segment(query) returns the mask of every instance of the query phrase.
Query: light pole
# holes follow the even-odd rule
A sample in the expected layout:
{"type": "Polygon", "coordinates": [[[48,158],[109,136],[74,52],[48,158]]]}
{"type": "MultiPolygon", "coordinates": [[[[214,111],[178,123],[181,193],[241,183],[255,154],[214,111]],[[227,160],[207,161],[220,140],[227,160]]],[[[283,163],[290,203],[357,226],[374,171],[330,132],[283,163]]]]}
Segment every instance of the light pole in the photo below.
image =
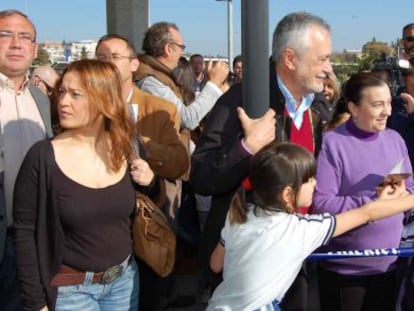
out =
{"type": "Polygon", "coordinates": [[[215,0],[218,1],[226,1],[227,3],[227,46],[228,60],[229,66],[232,66],[233,52],[233,22],[232,24],[233,16],[233,7],[232,0],[215,0]]]}

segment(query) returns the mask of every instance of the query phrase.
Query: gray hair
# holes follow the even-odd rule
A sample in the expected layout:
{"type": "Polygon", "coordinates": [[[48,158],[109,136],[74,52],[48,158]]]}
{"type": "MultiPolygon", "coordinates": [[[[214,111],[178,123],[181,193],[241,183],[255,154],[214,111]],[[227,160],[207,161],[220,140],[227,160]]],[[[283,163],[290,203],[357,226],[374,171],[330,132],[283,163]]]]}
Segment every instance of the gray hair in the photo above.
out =
{"type": "Polygon", "coordinates": [[[17,10],[12,9],[10,10],[6,10],[0,11],[0,19],[8,17],[14,15],[18,15],[24,18],[32,25],[34,32],[34,39],[36,42],[36,28],[34,24],[29,18],[27,15],[17,10]]]}
{"type": "Polygon", "coordinates": [[[287,15],[279,22],[273,34],[272,51],[272,59],[277,63],[281,62],[283,50],[288,47],[293,48],[296,52],[301,53],[305,50],[308,44],[307,36],[311,26],[318,26],[325,29],[330,33],[330,26],[322,18],[306,12],[296,12],[287,15]]]}

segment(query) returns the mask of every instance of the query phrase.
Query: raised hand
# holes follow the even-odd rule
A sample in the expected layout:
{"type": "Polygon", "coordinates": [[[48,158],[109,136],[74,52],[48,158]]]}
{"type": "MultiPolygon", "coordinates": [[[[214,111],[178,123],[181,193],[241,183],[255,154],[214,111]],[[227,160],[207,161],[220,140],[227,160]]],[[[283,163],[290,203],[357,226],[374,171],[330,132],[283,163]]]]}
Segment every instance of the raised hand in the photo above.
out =
{"type": "Polygon", "coordinates": [[[244,135],[244,143],[248,150],[253,154],[257,153],[260,149],[275,139],[276,126],[275,111],[270,108],[262,117],[257,119],[253,119],[249,118],[244,109],[238,106],[237,110],[239,119],[241,123],[243,129],[244,135]]]}
{"type": "Polygon", "coordinates": [[[403,104],[405,108],[407,113],[410,114],[414,112],[414,98],[411,94],[403,92],[400,95],[404,102],[403,104]]]}
{"type": "Polygon", "coordinates": [[[219,87],[221,88],[223,84],[226,80],[229,73],[229,68],[228,64],[224,61],[219,61],[214,65],[213,66],[211,61],[210,61],[207,68],[207,73],[210,81],[215,84],[219,87]]]}

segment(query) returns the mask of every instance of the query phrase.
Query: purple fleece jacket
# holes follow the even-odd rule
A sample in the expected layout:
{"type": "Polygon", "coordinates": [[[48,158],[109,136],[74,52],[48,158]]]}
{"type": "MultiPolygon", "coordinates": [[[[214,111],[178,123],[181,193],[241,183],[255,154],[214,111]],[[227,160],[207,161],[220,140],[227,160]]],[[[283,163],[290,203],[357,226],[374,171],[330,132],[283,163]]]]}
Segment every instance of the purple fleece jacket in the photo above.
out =
{"type": "MultiPolygon", "coordinates": [[[[402,138],[396,131],[389,129],[376,133],[370,133],[362,131],[355,126],[352,119],[337,128],[324,134],[322,147],[317,160],[317,184],[314,196],[312,212],[317,213],[328,212],[332,214],[336,214],[356,208],[376,198],[375,188],[394,167],[399,162],[404,159],[402,173],[412,172],[411,166],[406,146],[402,138]]],[[[329,244],[318,251],[356,250],[398,247],[400,241],[403,225],[403,213],[362,226],[332,240],[329,244]]],[[[391,269],[397,258],[393,256],[387,257],[375,257],[326,261],[321,263],[328,270],[347,275],[371,275],[383,273],[391,269]]],[[[405,181],[407,190],[412,193],[414,189],[414,182],[411,177],[405,181]]]]}

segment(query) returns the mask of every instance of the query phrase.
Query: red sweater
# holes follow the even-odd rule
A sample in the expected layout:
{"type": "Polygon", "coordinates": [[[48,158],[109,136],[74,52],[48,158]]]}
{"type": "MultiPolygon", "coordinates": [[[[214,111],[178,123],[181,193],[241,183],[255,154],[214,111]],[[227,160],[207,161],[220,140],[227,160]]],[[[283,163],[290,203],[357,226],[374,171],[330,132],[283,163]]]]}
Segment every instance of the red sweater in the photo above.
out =
{"type": "MultiPolygon", "coordinates": [[[[311,119],[310,115],[311,111],[309,108],[308,110],[304,112],[302,125],[300,129],[295,126],[294,122],[291,122],[290,142],[297,144],[305,148],[313,154],[314,152],[314,143],[312,126],[311,119]]],[[[298,210],[301,214],[307,214],[309,207],[299,207],[298,210]]],[[[284,113],[287,113],[286,109],[284,113]]]]}

